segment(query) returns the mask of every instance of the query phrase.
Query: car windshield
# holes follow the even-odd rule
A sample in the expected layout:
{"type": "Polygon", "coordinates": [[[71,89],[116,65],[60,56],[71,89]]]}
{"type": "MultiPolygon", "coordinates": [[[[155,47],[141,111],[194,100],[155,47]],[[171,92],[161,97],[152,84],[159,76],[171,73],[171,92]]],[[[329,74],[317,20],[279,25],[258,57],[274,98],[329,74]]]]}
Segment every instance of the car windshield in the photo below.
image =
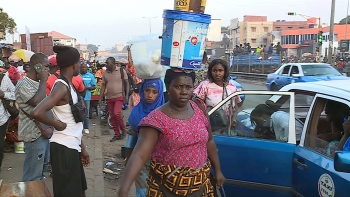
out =
{"type": "Polygon", "coordinates": [[[309,65],[302,65],[302,68],[304,76],[318,76],[329,75],[338,76],[342,75],[339,71],[330,65],[328,64],[311,64],[309,65]]]}

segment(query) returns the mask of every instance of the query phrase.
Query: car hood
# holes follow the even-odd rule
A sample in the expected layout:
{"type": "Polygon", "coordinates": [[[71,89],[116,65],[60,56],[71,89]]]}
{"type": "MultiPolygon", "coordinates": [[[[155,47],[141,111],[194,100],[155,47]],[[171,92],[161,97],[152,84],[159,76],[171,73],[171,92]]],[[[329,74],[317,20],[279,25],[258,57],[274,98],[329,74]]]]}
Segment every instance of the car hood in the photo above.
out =
{"type": "Polygon", "coordinates": [[[308,82],[323,81],[340,80],[346,80],[350,79],[349,77],[345,76],[341,75],[343,76],[301,76],[300,79],[305,82],[308,82]]]}
{"type": "Polygon", "coordinates": [[[231,79],[230,82],[232,82],[236,87],[237,88],[243,88],[243,86],[239,83],[236,81],[231,79]]]}

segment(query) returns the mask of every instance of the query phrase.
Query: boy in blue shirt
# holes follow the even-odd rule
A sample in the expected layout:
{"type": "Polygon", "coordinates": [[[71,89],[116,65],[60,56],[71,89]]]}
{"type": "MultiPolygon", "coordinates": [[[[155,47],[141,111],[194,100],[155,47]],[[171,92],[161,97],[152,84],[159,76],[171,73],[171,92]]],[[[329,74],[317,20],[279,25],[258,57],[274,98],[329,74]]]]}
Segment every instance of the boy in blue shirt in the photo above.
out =
{"type": "Polygon", "coordinates": [[[84,126],[84,132],[85,134],[89,134],[89,121],[90,105],[91,95],[91,91],[95,89],[96,85],[96,80],[93,74],[89,72],[88,71],[88,67],[86,63],[82,63],[80,70],[80,76],[82,77],[84,85],[85,85],[85,98],[84,96],[85,103],[87,110],[87,116],[83,124],[84,126]]]}

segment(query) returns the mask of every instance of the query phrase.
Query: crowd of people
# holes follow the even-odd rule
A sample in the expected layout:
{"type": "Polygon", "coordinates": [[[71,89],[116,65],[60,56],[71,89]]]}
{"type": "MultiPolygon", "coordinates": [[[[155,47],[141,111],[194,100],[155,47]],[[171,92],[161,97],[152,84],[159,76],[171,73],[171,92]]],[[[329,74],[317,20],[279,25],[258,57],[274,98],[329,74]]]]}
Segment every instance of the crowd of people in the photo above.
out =
{"type": "MultiPolygon", "coordinates": [[[[41,53],[35,53],[27,63],[17,58],[6,48],[2,49],[1,69],[0,103],[6,100],[17,101],[19,117],[13,118],[10,108],[0,104],[0,113],[5,114],[0,119],[0,138],[4,139],[12,122],[17,120],[17,132],[10,132],[14,136],[5,138],[24,142],[25,156],[22,181],[42,180],[46,171],[51,167],[54,196],[84,196],[87,185],[83,166],[89,166],[89,157],[82,140],[82,136],[89,133],[89,119],[90,101],[97,96],[98,103],[106,102],[114,132],[111,142],[127,138],[125,145],[128,149],[127,153],[125,174],[119,186],[118,196],[126,197],[132,184],[135,180],[137,196],[174,196],[191,194],[195,196],[215,196],[217,187],[221,187],[225,179],[221,171],[216,147],[212,136],[211,125],[215,125],[215,121],[208,117],[207,111],[216,105],[224,98],[238,90],[229,80],[229,67],[226,61],[219,59],[209,62],[205,54],[203,60],[203,69],[196,71],[173,68],[169,68],[162,79],[141,79],[137,77],[130,54],[129,59],[117,60],[110,56],[104,64],[99,64],[95,67],[80,58],[79,52],[75,48],[64,46],[54,46],[55,56],[48,57],[41,53]],[[169,184],[166,180],[180,179],[185,180],[201,176],[201,180],[190,182],[185,186],[179,183],[169,184]],[[128,128],[123,119],[121,110],[130,107],[131,112],[128,118],[128,128]],[[215,173],[209,172],[212,166],[215,173]]],[[[227,117],[229,113],[237,114],[237,104],[242,101],[238,98],[223,107],[223,112],[227,117]]],[[[7,142],[0,139],[0,165],[7,142]]]]}

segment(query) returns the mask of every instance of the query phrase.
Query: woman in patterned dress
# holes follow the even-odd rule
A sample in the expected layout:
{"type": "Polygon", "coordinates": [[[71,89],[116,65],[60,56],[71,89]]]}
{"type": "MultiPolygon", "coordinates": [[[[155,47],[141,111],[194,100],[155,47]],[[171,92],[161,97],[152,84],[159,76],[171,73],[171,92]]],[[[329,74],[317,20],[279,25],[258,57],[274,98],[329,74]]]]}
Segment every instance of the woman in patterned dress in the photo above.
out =
{"type": "Polygon", "coordinates": [[[151,161],[148,182],[147,197],[162,197],[183,196],[190,195],[196,197],[214,197],[214,189],[209,178],[211,165],[213,165],[218,187],[222,185],[225,179],[221,171],[220,164],[215,143],[212,136],[208,119],[203,104],[192,101],[193,85],[195,78],[195,72],[187,72],[177,69],[168,69],[166,73],[164,81],[169,95],[169,101],[160,107],[154,110],[144,118],[141,121],[139,125],[139,135],[137,143],[126,167],[125,174],[121,183],[118,195],[120,197],[127,197],[132,184],[151,155],[151,161]]]}

